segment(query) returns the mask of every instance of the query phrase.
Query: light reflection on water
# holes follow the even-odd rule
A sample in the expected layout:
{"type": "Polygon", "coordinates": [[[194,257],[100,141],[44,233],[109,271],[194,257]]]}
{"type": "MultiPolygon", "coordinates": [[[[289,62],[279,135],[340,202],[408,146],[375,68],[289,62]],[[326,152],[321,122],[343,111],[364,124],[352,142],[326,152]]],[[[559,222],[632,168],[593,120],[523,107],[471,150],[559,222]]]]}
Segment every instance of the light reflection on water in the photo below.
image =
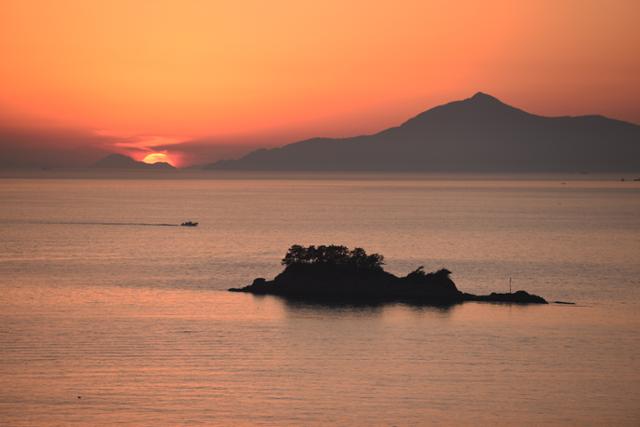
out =
{"type": "Polygon", "coordinates": [[[595,419],[604,422],[633,424],[638,418],[637,404],[640,365],[636,356],[638,322],[593,307],[533,306],[528,307],[471,303],[444,308],[423,306],[331,307],[288,302],[279,298],[211,291],[116,288],[56,288],[44,293],[27,287],[11,292],[11,303],[4,299],[2,317],[1,414],[4,423],[17,425],[50,424],[111,424],[117,422],[148,425],[198,422],[225,424],[241,423],[262,424],[421,424],[426,422],[487,423],[500,419],[500,423],[590,423],[595,419]],[[625,372],[612,381],[611,370],[625,372]]]}
{"type": "Polygon", "coordinates": [[[356,424],[360,425],[489,424],[637,424],[640,419],[640,303],[640,186],[631,183],[569,182],[561,187],[554,182],[458,181],[221,181],[69,180],[0,180],[0,425],[193,424],[356,424]],[[380,306],[326,306],[220,291],[278,273],[281,254],[291,242],[358,245],[387,255],[389,270],[403,274],[418,266],[450,268],[459,287],[470,292],[501,290],[510,274],[515,286],[555,299],[577,300],[578,306],[518,306],[470,303],[445,308],[396,304],[380,306]],[[201,220],[197,230],[176,227],[110,227],[86,222],[175,223],[188,219],[201,220]],[[42,222],[81,222],[86,224],[47,224],[42,222]]]}

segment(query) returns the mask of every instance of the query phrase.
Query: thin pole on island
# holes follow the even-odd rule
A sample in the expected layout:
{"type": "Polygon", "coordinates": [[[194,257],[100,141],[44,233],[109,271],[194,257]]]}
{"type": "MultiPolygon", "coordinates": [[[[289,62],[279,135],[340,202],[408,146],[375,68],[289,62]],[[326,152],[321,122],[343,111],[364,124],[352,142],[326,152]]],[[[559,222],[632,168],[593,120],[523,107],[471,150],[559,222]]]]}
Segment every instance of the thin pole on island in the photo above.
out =
{"type": "Polygon", "coordinates": [[[512,294],[512,277],[509,277],[509,293],[512,294]]]}

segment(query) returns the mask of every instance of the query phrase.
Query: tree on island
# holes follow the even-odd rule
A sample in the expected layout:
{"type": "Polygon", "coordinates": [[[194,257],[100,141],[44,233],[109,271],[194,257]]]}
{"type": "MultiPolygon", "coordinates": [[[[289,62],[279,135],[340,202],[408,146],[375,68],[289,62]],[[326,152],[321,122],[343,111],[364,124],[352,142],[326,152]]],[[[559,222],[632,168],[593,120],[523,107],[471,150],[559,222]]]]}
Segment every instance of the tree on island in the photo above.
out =
{"type": "Polygon", "coordinates": [[[461,292],[450,277],[451,272],[445,268],[427,274],[422,266],[402,278],[383,270],[384,258],[379,254],[368,255],[364,249],[357,247],[351,250],[345,246],[334,245],[302,246],[297,244],[290,247],[281,262],[286,268],[272,280],[257,277],[250,286],[228,289],[234,292],[246,292],[262,295],[271,294],[290,298],[352,303],[356,302],[369,303],[394,302],[405,302],[421,304],[447,305],[469,301],[481,301],[530,304],[528,303],[547,304],[543,298],[523,291],[505,294],[475,295],[461,292]]]}
{"type": "Polygon", "coordinates": [[[420,280],[424,278],[447,279],[449,279],[452,272],[445,268],[440,269],[434,272],[426,273],[424,270],[424,266],[420,266],[415,270],[409,273],[406,278],[410,280],[420,280]]]}
{"type": "Polygon", "coordinates": [[[291,246],[282,261],[283,265],[288,266],[302,264],[342,265],[355,267],[360,270],[381,270],[384,263],[384,257],[376,253],[368,255],[363,248],[355,248],[352,250],[345,246],[337,245],[325,245],[304,247],[296,244],[291,246]]]}

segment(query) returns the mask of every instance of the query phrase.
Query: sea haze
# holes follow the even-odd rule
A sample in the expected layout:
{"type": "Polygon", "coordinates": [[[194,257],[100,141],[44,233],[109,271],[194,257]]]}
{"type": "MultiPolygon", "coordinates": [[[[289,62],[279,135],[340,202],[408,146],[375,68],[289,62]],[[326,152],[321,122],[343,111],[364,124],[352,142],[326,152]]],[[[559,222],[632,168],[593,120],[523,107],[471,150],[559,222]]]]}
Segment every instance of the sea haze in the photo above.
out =
{"type": "Polygon", "coordinates": [[[455,176],[354,174],[309,176],[194,175],[184,179],[166,174],[157,180],[134,174],[125,179],[0,179],[0,424],[22,425],[193,424],[398,424],[596,424],[637,425],[640,420],[640,196],[640,183],[587,175],[561,176],[455,176]],[[426,271],[446,267],[461,290],[478,294],[508,290],[510,276],[514,287],[554,300],[575,301],[576,305],[523,306],[471,303],[446,308],[393,305],[369,307],[327,307],[226,292],[226,288],[247,285],[256,277],[273,277],[287,248],[293,243],[359,246],[385,255],[388,271],[402,275],[424,264],[426,271]],[[187,219],[201,223],[196,229],[174,226],[187,219]]]}

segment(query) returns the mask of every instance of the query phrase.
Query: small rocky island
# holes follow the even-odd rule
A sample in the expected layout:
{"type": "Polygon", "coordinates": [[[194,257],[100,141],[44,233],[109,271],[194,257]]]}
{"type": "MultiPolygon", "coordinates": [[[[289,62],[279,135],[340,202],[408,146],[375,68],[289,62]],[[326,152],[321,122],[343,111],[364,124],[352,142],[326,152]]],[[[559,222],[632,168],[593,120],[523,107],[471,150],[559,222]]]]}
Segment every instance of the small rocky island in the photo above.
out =
{"type": "Polygon", "coordinates": [[[546,299],[521,290],[514,293],[492,293],[488,295],[476,295],[460,292],[450,277],[451,272],[445,268],[431,273],[425,273],[422,266],[402,278],[383,270],[384,258],[378,254],[367,254],[363,248],[350,249],[344,246],[327,245],[303,247],[299,245],[292,245],[281,262],[286,268],[271,281],[261,278],[255,279],[252,284],[242,288],[230,288],[231,292],[245,292],[263,295],[277,295],[291,298],[342,303],[368,303],[401,302],[421,304],[446,305],[470,301],[478,301],[529,304],[547,304],[546,299]]]}

